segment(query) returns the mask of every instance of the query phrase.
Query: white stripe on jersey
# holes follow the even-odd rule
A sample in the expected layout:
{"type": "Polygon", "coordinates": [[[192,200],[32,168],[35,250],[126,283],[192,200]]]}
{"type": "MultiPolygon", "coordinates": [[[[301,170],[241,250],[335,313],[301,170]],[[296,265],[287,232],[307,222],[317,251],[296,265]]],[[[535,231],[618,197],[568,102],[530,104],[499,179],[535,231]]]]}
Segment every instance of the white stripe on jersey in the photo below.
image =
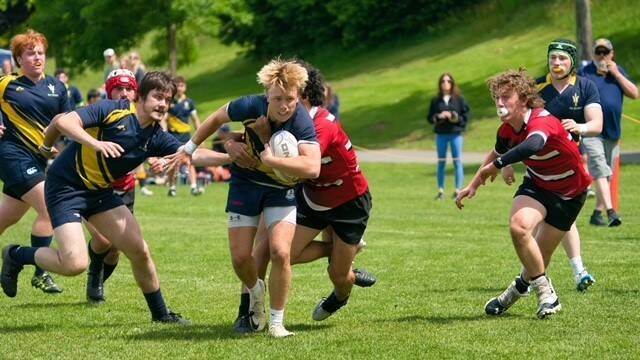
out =
{"type": "Polygon", "coordinates": [[[545,175],[539,174],[535,172],[530,168],[528,166],[527,171],[544,181],[554,181],[561,180],[565,178],[569,177],[575,174],[575,171],[572,169],[560,174],[550,175],[545,175]]]}
{"type": "Polygon", "coordinates": [[[539,155],[533,155],[529,158],[532,160],[547,160],[557,156],[561,154],[560,153],[558,150],[554,150],[546,154],[538,156],[539,155]]]}

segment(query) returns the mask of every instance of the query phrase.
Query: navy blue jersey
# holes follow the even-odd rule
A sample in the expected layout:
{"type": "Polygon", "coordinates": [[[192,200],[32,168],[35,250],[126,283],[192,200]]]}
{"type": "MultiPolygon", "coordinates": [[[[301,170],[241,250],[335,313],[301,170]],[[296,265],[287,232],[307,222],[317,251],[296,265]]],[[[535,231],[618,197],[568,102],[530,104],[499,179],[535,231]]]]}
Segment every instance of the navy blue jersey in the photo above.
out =
{"type": "Polygon", "coordinates": [[[167,119],[168,131],[175,133],[189,133],[191,130],[190,121],[192,113],[196,111],[195,104],[193,100],[189,98],[184,98],[173,103],[169,110],[169,115],[167,119]]]}
{"type": "Polygon", "coordinates": [[[537,90],[545,102],[544,108],[557,118],[561,120],[566,119],[571,119],[578,123],[586,123],[584,108],[591,104],[600,104],[600,99],[598,91],[594,83],[586,78],[571,75],[570,82],[567,88],[560,94],[551,83],[552,79],[551,75],[547,73],[547,76],[536,79],[537,86],[537,90]]]}
{"type": "MultiPolygon", "coordinates": [[[[253,129],[256,119],[262,116],[267,116],[268,101],[266,95],[254,95],[242,97],[230,102],[227,109],[228,116],[233,121],[242,122],[245,128],[245,133],[244,140],[248,147],[249,152],[258,160],[260,160],[260,154],[264,149],[264,145],[253,129]]],[[[302,104],[298,103],[295,111],[290,119],[280,125],[270,121],[272,134],[280,130],[286,130],[293,134],[299,144],[304,143],[318,143],[313,122],[308,112],[302,104]]],[[[283,185],[290,187],[294,183],[285,183],[275,175],[272,168],[260,163],[259,167],[255,169],[247,169],[232,164],[231,170],[233,177],[267,185],[274,185],[280,187],[283,185]]]]}
{"type": "Polygon", "coordinates": [[[88,146],[73,142],[56,158],[48,172],[48,176],[54,176],[77,186],[92,190],[110,188],[113,181],[125,175],[142,163],[148,157],[169,155],[177,151],[180,144],[174,137],[163,131],[159,124],[155,123],[142,129],[135,112],[135,105],[126,100],[104,100],[92,105],[81,108],[76,111],[82,120],[83,126],[90,135],[99,140],[117,143],[124,149],[124,153],[118,158],[106,158],[100,153],[88,146]]]}
{"type": "Polygon", "coordinates": [[[7,128],[1,141],[13,141],[21,144],[38,155],[38,147],[44,142],[44,129],[48,126],[55,115],[73,110],[70,106],[65,85],[56,78],[48,76],[34,84],[27,76],[8,75],[0,77],[0,107],[4,124],[7,128]]]}

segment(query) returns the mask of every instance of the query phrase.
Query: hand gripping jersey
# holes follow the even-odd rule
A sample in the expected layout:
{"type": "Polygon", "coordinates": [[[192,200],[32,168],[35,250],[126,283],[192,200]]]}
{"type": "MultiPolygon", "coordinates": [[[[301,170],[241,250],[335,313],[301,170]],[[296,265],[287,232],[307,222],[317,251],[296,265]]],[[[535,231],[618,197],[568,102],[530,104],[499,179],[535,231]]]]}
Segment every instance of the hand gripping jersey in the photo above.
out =
{"type": "MultiPolygon", "coordinates": [[[[228,117],[233,121],[242,121],[245,128],[244,140],[250,153],[258,160],[260,160],[260,154],[264,149],[264,145],[253,129],[256,119],[262,116],[267,116],[268,101],[266,95],[245,96],[230,102],[227,108],[228,117]]],[[[271,134],[279,130],[286,130],[295,136],[299,144],[303,143],[316,144],[317,140],[312,120],[304,106],[298,103],[292,117],[282,124],[271,123],[271,134]]],[[[261,163],[257,169],[248,169],[232,164],[230,168],[232,175],[231,183],[238,180],[248,181],[267,186],[279,188],[288,188],[293,186],[296,182],[286,182],[275,175],[272,168],[261,163]]]]}
{"type": "Polygon", "coordinates": [[[25,76],[7,75],[0,77],[0,107],[4,124],[7,128],[1,141],[11,141],[19,143],[39,155],[38,148],[43,143],[44,135],[44,129],[48,126],[55,115],[72,110],[70,106],[65,85],[60,81],[50,76],[46,76],[35,84],[25,76]]]}
{"type": "Polygon", "coordinates": [[[498,130],[495,150],[498,154],[502,154],[521,143],[532,134],[540,134],[545,140],[545,145],[538,153],[523,161],[526,166],[526,176],[530,177],[536,186],[556,194],[564,199],[574,198],[585,192],[591,182],[591,178],[583,168],[580,154],[577,145],[571,139],[571,135],[562,127],[561,122],[543,108],[532,109],[529,116],[520,132],[516,132],[511,125],[504,122],[498,130]]]}
{"type": "Polygon", "coordinates": [[[340,124],[328,110],[318,107],[313,107],[309,113],[313,117],[313,121],[321,151],[321,169],[319,178],[303,182],[303,191],[306,201],[311,208],[318,210],[337,207],[365,193],[368,189],[368,184],[359,166],[356,154],[350,140],[340,124]]]}
{"type": "Polygon", "coordinates": [[[92,190],[111,188],[114,180],[121,178],[134,169],[148,157],[169,155],[177,151],[180,144],[175,138],[167,133],[163,132],[159,124],[155,123],[142,129],[135,113],[135,105],[126,100],[104,100],[92,105],[76,110],[87,132],[100,141],[108,141],[117,143],[124,149],[124,153],[118,158],[105,158],[102,154],[87,146],[73,141],[54,161],[48,173],[73,185],[92,190]]]}

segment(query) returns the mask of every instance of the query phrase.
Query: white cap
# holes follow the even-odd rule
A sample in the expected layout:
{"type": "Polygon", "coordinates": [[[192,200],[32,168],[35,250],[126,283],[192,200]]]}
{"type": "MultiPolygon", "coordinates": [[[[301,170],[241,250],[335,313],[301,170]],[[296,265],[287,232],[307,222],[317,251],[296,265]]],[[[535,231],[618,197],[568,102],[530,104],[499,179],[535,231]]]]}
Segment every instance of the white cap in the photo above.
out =
{"type": "Polygon", "coordinates": [[[110,57],[115,55],[115,53],[114,49],[110,48],[106,49],[103,53],[104,57],[110,57]]]}

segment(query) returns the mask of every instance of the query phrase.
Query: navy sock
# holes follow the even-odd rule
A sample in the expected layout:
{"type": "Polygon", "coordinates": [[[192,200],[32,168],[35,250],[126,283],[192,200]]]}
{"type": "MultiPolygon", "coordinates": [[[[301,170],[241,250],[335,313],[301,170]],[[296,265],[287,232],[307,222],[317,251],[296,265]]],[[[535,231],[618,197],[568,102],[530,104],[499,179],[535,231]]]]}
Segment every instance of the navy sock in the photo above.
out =
{"type": "Polygon", "coordinates": [[[35,253],[38,248],[34,247],[26,247],[18,246],[10,250],[9,255],[12,259],[23,265],[28,264],[35,265],[35,253]]]}
{"type": "Polygon", "coordinates": [[[103,278],[103,282],[107,280],[112,274],[117,266],[118,263],[116,262],[117,263],[113,264],[104,263],[104,269],[103,278]]]}
{"type": "Polygon", "coordinates": [[[150,311],[152,315],[152,320],[157,320],[169,313],[167,308],[160,289],[156,291],[151,293],[145,293],[144,296],[147,302],[150,311]]]}
{"type": "Polygon", "coordinates": [[[102,271],[103,267],[103,260],[107,254],[109,252],[106,252],[99,254],[95,252],[94,251],[91,246],[91,242],[90,240],[88,247],[88,253],[90,258],[90,262],[88,271],[94,273],[102,271]]]}
{"type": "MultiPolygon", "coordinates": [[[[42,247],[49,247],[52,241],[52,236],[38,236],[31,234],[31,246],[35,248],[42,247]]],[[[36,265],[34,274],[35,276],[39,276],[43,274],[44,272],[45,271],[36,265]]]]}
{"type": "Polygon", "coordinates": [[[248,293],[242,293],[241,296],[240,307],[239,305],[238,314],[240,316],[246,315],[249,313],[250,301],[250,294],[248,293]]]}
{"type": "Polygon", "coordinates": [[[523,293],[527,292],[530,283],[523,279],[522,274],[516,279],[515,284],[515,286],[519,293],[523,294],[523,293]]]}

